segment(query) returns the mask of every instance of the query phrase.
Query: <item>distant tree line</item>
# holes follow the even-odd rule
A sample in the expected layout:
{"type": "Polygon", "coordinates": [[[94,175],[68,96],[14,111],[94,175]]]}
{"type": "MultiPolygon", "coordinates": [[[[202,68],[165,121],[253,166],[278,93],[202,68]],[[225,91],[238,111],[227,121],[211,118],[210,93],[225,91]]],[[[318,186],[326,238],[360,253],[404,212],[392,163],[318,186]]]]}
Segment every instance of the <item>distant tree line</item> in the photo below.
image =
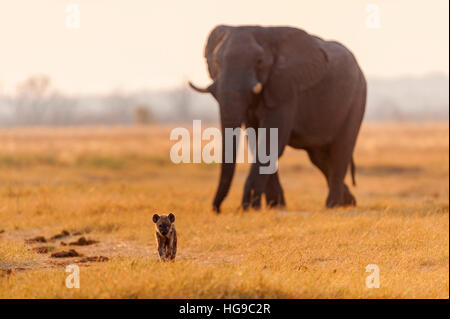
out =
{"type": "Polygon", "coordinates": [[[160,92],[143,91],[131,94],[115,90],[105,95],[67,96],[57,91],[52,85],[51,79],[44,75],[35,75],[18,84],[14,96],[0,96],[0,126],[57,126],[80,125],[146,125],[155,123],[174,122],[190,122],[194,119],[202,119],[209,122],[216,121],[215,112],[195,112],[190,98],[193,93],[186,87],[160,92]]]}
{"type": "MultiPolygon", "coordinates": [[[[18,84],[15,93],[10,96],[0,93],[0,126],[59,126],[82,125],[146,125],[156,123],[191,123],[196,118],[208,123],[217,123],[219,119],[217,102],[209,95],[196,94],[185,85],[170,90],[160,91],[145,90],[131,93],[122,92],[117,90],[105,95],[78,95],[74,96],[63,94],[53,87],[51,79],[44,75],[34,75],[18,84]]],[[[448,95],[448,76],[439,75],[416,79],[412,78],[384,80],[376,79],[369,82],[368,100],[365,121],[448,121],[449,114],[448,95]]]]}

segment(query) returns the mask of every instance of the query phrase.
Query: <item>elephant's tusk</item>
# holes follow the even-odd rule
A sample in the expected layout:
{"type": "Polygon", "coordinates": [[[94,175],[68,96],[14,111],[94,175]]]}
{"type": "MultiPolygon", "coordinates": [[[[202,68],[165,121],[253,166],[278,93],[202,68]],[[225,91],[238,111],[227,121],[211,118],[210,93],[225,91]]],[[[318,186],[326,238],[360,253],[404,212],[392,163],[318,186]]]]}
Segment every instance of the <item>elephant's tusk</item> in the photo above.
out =
{"type": "Polygon", "coordinates": [[[263,88],[261,83],[259,82],[253,87],[252,91],[254,94],[258,94],[261,93],[262,89],[263,88]]]}
{"type": "Polygon", "coordinates": [[[201,93],[210,93],[210,86],[206,88],[200,88],[196,86],[191,82],[189,81],[188,83],[190,87],[197,91],[201,93]]]}

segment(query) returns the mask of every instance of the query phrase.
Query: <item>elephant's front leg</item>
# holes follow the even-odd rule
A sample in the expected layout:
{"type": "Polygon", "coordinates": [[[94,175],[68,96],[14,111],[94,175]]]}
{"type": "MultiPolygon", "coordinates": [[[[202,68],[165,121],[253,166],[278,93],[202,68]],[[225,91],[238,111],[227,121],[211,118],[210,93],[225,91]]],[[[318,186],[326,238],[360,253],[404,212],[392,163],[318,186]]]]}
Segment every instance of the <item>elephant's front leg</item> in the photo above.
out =
{"type": "Polygon", "coordinates": [[[267,206],[272,207],[282,207],[286,206],[283,190],[279,180],[278,171],[274,174],[270,175],[269,179],[266,185],[264,192],[267,206]]]}
{"type": "Polygon", "coordinates": [[[264,174],[259,174],[259,167],[258,162],[252,165],[249,176],[247,178],[244,188],[244,193],[242,201],[242,206],[244,210],[247,210],[250,206],[255,209],[259,209],[261,206],[261,197],[266,188],[270,178],[270,175],[264,174]]]}
{"type": "Polygon", "coordinates": [[[257,210],[261,207],[261,197],[265,192],[268,206],[285,205],[283,191],[278,179],[278,159],[282,154],[287,143],[290,131],[285,128],[281,129],[274,129],[276,123],[268,122],[270,128],[270,132],[267,138],[262,138],[259,136],[258,156],[255,163],[252,166],[248,177],[245,184],[242,202],[242,208],[247,209],[250,205],[257,210]],[[265,151],[259,152],[262,144],[266,144],[263,150],[269,150],[268,156],[265,151]]]}
{"type": "MultiPolygon", "coordinates": [[[[272,207],[283,207],[286,205],[283,190],[279,181],[278,172],[269,175],[263,193],[265,195],[266,201],[267,206],[272,207]]],[[[242,205],[246,210],[250,204],[255,208],[261,206],[261,196],[258,196],[258,191],[254,188],[251,176],[251,173],[247,178],[246,185],[244,189],[244,196],[242,205]]]]}
{"type": "Polygon", "coordinates": [[[261,208],[261,195],[265,192],[269,204],[271,200],[276,199],[275,204],[278,200],[280,204],[284,205],[284,197],[282,189],[278,179],[278,160],[282,155],[287,144],[293,127],[292,104],[288,103],[281,103],[278,107],[272,108],[264,108],[260,128],[266,129],[258,132],[258,138],[256,150],[256,161],[252,166],[244,188],[244,192],[242,202],[242,208],[247,209],[250,205],[256,209],[261,208]]]}

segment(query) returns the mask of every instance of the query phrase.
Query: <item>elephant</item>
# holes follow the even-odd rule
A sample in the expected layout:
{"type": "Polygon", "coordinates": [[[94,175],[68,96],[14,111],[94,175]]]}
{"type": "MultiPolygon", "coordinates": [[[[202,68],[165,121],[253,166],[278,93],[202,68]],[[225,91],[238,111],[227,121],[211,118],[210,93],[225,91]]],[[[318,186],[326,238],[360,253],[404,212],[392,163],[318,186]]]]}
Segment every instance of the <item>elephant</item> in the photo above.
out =
{"type": "MultiPolygon", "coordinates": [[[[349,167],[355,186],[355,169],[353,153],[365,110],[367,90],[365,77],[352,52],[339,42],[324,40],[297,28],[285,26],[236,26],[218,25],[209,34],[204,54],[212,83],[204,89],[188,82],[192,88],[201,93],[211,93],[219,105],[223,147],[225,128],[239,128],[243,125],[247,128],[278,128],[278,157],[282,156],[286,146],[306,150],[311,162],[324,174],[328,186],[327,207],[356,205],[356,201],[344,180],[349,167]]],[[[285,206],[284,194],[277,172],[270,174],[260,174],[261,161],[252,164],[244,189],[241,206],[245,210],[250,207],[256,209],[261,208],[261,199],[264,194],[269,207],[285,206]]],[[[222,203],[228,193],[234,173],[236,161],[225,163],[222,153],[220,180],[213,203],[213,208],[218,214],[222,203]]]]}

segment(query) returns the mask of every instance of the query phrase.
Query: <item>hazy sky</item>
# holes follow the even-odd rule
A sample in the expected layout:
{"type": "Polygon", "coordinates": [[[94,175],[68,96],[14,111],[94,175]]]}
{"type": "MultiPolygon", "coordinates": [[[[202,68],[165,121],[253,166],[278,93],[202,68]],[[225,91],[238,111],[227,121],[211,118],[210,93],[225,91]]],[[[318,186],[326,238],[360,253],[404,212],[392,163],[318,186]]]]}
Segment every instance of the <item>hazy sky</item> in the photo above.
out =
{"type": "Polygon", "coordinates": [[[209,82],[203,57],[204,42],[210,30],[217,24],[249,24],[297,26],[326,39],[335,39],[345,44],[354,52],[367,76],[379,76],[420,75],[431,72],[442,72],[448,74],[449,48],[449,0],[322,0],[314,1],[292,0],[194,0],[190,1],[176,0],[0,0],[0,91],[13,92],[18,82],[33,74],[48,74],[56,87],[68,93],[106,92],[113,89],[130,90],[146,88],[165,88],[181,85],[186,77],[204,85],[209,82]],[[67,4],[78,4],[80,11],[80,29],[70,29],[66,27],[67,4]],[[380,28],[366,28],[367,13],[366,8],[367,4],[377,4],[380,10],[380,28]]]}

